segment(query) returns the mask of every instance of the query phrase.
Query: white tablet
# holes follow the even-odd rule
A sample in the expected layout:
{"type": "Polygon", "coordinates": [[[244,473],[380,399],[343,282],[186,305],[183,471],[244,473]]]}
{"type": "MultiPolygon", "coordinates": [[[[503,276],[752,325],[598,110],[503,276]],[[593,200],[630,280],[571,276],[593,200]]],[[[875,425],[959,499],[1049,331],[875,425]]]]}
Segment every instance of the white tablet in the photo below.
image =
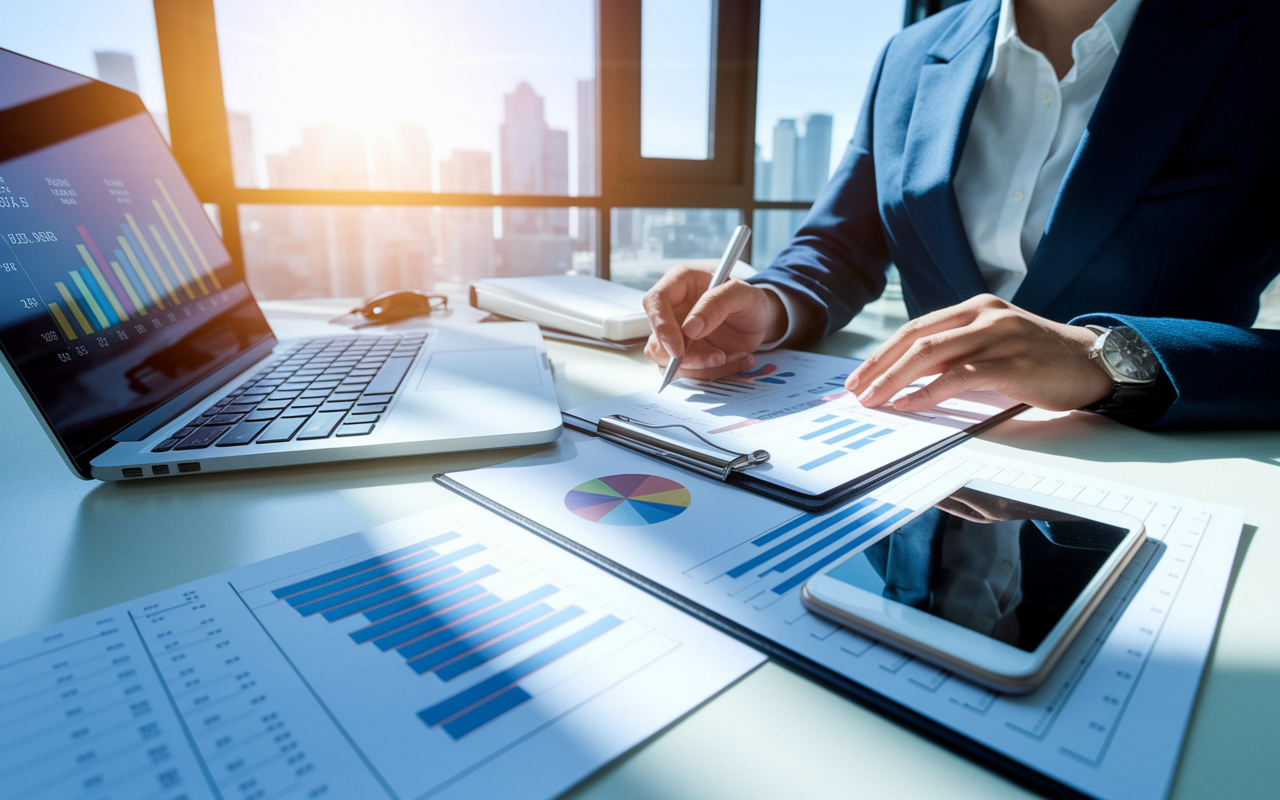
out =
{"type": "Polygon", "coordinates": [[[813,611],[1006,693],[1031,691],[1042,681],[1145,540],[1142,522],[1126,515],[984,481],[971,481],[933,507],[872,545],[812,577],[802,589],[802,599],[813,611]]]}

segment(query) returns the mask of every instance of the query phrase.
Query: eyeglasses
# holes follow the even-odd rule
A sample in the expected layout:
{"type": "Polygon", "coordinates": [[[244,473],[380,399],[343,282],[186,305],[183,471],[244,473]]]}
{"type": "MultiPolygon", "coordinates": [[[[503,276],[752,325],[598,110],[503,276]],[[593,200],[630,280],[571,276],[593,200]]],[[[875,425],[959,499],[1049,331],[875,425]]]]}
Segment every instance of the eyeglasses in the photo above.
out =
{"type": "MultiPolygon", "coordinates": [[[[388,324],[415,317],[448,311],[448,298],[442,295],[432,295],[410,290],[398,290],[382,294],[368,300],[363,306],[353,309],[349,314],[362,316],[365,321],[352,327],[363,327],[388,324]]],[[[333,321],[344,320],[345,316],[333,321]]]]}

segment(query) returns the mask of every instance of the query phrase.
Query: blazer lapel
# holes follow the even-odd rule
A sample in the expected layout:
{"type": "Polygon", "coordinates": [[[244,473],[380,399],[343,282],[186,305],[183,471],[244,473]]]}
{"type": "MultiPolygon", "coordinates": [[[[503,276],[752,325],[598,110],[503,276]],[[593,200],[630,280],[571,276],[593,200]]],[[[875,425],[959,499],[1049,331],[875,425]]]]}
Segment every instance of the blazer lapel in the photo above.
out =
{"type": "Polygon", "coordinates": [[[919,77],[916,95],[905,139],[902,172],[902,204],[937,270],[956,293],[956,302],[987,290],[966,236],[952,184],[969,124],[989,68],[998,18],[999,0],[973,0],[971,7],[957,17],[929,51],[919,77]]]}
{"type": "Polygon", "coordinates": [[[1148,0],[1142,6],[1069,168],[1028,273],[1012,302],[1035,313],[1046,309],[1068,286],[1113,233],[1141,195],[1215,87],[1235,45],[1248,26],[1244,15],[1229,13],[1238,3],[1188,2],[1182,9],[1172,9],[1172,3],[1148,0]]]}

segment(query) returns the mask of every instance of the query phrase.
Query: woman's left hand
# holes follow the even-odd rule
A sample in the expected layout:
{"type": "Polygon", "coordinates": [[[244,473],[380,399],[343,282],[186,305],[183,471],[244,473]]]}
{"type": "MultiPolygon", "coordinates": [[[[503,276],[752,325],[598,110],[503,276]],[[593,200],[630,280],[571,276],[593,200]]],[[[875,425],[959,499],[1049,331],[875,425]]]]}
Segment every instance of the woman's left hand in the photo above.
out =
{"type": "Polygon", "coordinates": [[[908,322],[847,378],[846,386],[866,408],[882,405],[924,376],[939,375],[937,380],[893,400],[892,408],[903,411],[924,410],[967,390],[991,390],[1043,409],[1059,411],[1080,408],[1109,396],[1114,382],[1088,355],[1097,334],[1088,328],[1057,323],[1034,315],[988,293],[908,322]]]}

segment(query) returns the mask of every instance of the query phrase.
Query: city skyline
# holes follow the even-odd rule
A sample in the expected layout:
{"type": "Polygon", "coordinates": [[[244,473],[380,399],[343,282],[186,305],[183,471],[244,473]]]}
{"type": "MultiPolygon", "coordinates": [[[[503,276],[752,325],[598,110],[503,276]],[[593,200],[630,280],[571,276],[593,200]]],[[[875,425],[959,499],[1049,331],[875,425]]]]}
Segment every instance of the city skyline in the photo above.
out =
{"type": "MultiPolygon", "coordinates": [[[[492,207],[346,207],[241,205],[239,215],[250,279],[265,296],[368,295],[392,279],[406,285],[455,284],[502,269],[513,254],[501,243],[511,217],[502,210],[504,100],[525,81],[542,100],[543,124],[556,155],[554,191],[570,196],[596,194],[598,186],[595,17],[593,0],[551,0],[535,3],[482,0],[460,6],[441,0],[388,0],[356,6],[333,0],[214,0],[234,179],[244,187],[431,189],[461,191],[496,194],[492,207]]],[[[763,3],[756,141],[771,160],[773,129],[781,118],[801,119],[813,109],[833,109],[833,140],[848,134],[876,53],[902,15],[878,2],[763,3]]],[[[0,44],[84,73],[119,82],[95,57],[95,51],[134,54],[137,89],[163,129],[166,99],[150,0],[95,0],[52,36],[47,6],[38,0],[9,0],[0,44]]],[[[733,210],[613,209],[613,274],[641,286],[680,258],[715,258],[739,215],[733,210]]],[[[595,264],[597,210],[584,207],[539,215],[547,236],[569,237],[569,269],[591,271],[595,264]]],[[[762,227],[755,241],[759,265],[762,227]]]]}

